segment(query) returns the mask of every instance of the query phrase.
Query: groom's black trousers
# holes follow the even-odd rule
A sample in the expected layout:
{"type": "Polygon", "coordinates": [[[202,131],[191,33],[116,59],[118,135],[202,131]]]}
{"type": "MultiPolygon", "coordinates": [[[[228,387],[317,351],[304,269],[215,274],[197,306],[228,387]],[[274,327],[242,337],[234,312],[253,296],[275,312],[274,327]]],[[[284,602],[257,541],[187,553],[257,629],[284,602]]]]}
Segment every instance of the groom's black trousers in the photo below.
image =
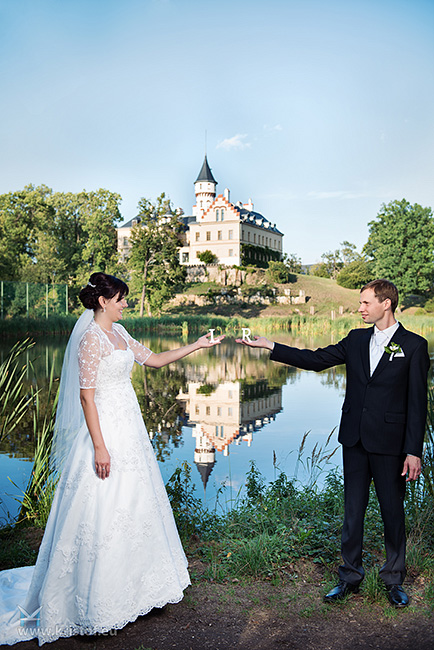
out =
{"type": "Polygon", "coordinates": [[[405,516],[404,511],[405,477],[401,477],[405,456],[397,456],[383,455],[366,452],[360,441],[352,447],[343,446],[344,485],[345,497],[345,515],[342,533],[342,550],[343,564],[339,569],[340,579],[355,585],[359,584],[365,575],[362,565],[362,551],[364,518],[369,496],[369,487],[373,479],[383,519],[386,555],[386,561],[380,571],[380,576],[386,585],[402,583],[405,577],[405,516]]]}

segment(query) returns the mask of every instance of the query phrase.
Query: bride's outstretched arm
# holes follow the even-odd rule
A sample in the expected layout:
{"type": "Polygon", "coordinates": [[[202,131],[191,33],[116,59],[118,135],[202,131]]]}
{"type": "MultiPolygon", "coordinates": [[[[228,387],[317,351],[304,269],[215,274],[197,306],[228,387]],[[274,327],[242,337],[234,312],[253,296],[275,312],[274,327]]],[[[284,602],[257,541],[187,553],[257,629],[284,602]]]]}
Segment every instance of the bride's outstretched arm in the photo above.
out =
{"type": "Polygon", "coordinates": [[[110,473],[110,456],[105,444],[101,430],[97,409],[94,399],[95,389],[90,388],[88,389],[80,389],[80,399],[88,429],[91,437],[95,452],[94,461],[95,459],[95,470],[100,479],[104,479],[108,477],[110,473]]]}
{"type": "Polygon", "coordinates": [[[185,346],[172,350],[165,351],[160,353],[151,353],[143,365],[155,368],[160,368],[178,360],[202,348],[210,348],[221,343],[221,341],[226,337],[223,335],[219,336],[211,340],[211,332],[198,339],[194,342],[185,346]]]}

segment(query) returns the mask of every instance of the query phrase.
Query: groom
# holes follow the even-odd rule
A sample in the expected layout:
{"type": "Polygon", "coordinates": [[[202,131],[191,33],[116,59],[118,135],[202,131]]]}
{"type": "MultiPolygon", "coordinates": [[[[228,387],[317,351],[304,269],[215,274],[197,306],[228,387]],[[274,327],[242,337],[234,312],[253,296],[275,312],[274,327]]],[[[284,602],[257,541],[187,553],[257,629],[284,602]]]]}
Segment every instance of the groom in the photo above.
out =
{"type": "Polygon", "coordinates": [[[403,505],[406,481],[416,480],[421,472],[421,460],[427,412],[427,375],[430,363],[425,339],[407,330],[395,320],[394,313],[398,303],[398,290],[389,280],[379,279],[366,284],[361,290],[359,312],[364,322],[374,326],[367,329],[354,329],[337,344],[315,350],[302,350],[269,341],[264,337],[255,337],[255,341],[238,341],[250,346],[271,349],[270,359],[305,369],[318,371],[341,364],[346,364],[347,382],[338,438],[343,447],[345,512],[341,543],[343,563],[339,568],[339,582],[324,598],[326,602],[340,601],[349,593],[356,593],[364,576],[362,564],[362,549],[364,517],[368,501],[370,484],[373,479],[380,506],[384,527],[386,560],[380,572],[390,603],[396,607],[408,606],[408,597],[401,585],[405,577],[405,518],[403,505]]]}

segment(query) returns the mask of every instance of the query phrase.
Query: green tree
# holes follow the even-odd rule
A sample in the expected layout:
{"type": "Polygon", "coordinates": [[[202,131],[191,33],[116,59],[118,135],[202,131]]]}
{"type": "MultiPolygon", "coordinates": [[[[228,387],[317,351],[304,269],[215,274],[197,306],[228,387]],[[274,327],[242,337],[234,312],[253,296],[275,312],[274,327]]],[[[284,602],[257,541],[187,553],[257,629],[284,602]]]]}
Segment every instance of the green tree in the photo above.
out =
{"type": "Polygon", "coordinates": [[[406,199],[392,201],[388,204],[383,204],[380,211],[375,220],[369,222],[369,235],[364,251],[372,262],[373,273],[375,277],[389,279],[394,282],[403,295],[428,291],[432,286],[434,274],[434,222],[431,208],[425,208],[417,204],[411,205],[406,199]]]}
{"type": "Polygon", "coordinates": [[[357,259],[344,266],[337,276],[337,284],[346,288],[355,289],[359,289],[374,278],[371,266],[366,260],[361,259],[357,259]]]}
{"type": "Polygon", "coordinates": [[[330,276],[328,268],[328,266],[323,262],[311,266],[310,270],[310,274],[314,276],[319,277],[329,278],[330,276]]]}
{"type": "Polygon", "coordinates": [[[334,251],[329,251],[321,256],[327,273],[332,279],[336,279],[337,275],[344,264],[342,260],[340,248],[334,251]]]}
{"type": "Polygon", "coordinates": [[[13,192],[0,196],[0,275],[3,280],[10,280],[30,279],[34,276],[31,271],[36,262],[37,242],[37,235],[49,217],[46,199],[51,192],[46,186],[36,187],[30,185],[17,192],[13,192]]]}
{"type": "Polygon", "coordinates": [[[356,251],[356,245],[346,240],[340,243],[341,248],[340,253],[341,257],[344,267],[360,259],[361,258],[360,254],[356,251]]]}
{"type": "Polygon", "coordinates": [[[132,228],[130,240],[131,244],[131,251],[126,265],[131,271],[132,289],[139,297],[139,312],[142,317],[146,307],[147,315],[152,315],[153,311],[159,311],[164,303],[173,295],[176,289],[185,280],[185,269],[179,264],[179,249],[181,245],[180,236],[182,224],[173,210],[169,199],[162,193],[154,203],[145,198],[141,199],[138,205],[138,215],[140,222],[132,228]]]}
{"type": "Polygon", "coordinates": [[[106,189],[100,189],[95,192],[81,192],[80,197],[82,204],[80,211],[83,231],[86,239],[82,254],[82,261],[84,265],[82,274],[85,281],[92,272],[100,271],[114,274],[118,260],[116,223],[122,220],[119,209],[119,205],[121,201],[121,196],[106,189]]]}

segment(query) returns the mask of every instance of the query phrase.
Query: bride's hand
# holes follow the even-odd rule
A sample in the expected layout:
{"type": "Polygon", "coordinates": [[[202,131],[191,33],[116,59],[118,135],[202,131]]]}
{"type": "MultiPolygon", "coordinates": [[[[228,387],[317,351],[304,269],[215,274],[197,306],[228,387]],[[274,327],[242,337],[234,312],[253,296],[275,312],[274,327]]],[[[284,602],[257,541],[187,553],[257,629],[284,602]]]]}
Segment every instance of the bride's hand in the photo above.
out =
{"type": "Polygon", "coordinates": [[[110,455],[105,447],[101,449],[95,449],[95,471],[99,478],[104,479],[108,477],[110,473],[110,468],[111,462],[110,455]]]}
{"type": "Polygon", "coordinates": [[[214,337],[212,341],[211,339],[210,341],[212,334],[210,331],[209,333],[201,337],[197,340],[198,347],[203,348],[207,348],[212,347],[221,343],[221,342],[225,337],[225,335],[221,335],[217,337],[214,337]]]}

